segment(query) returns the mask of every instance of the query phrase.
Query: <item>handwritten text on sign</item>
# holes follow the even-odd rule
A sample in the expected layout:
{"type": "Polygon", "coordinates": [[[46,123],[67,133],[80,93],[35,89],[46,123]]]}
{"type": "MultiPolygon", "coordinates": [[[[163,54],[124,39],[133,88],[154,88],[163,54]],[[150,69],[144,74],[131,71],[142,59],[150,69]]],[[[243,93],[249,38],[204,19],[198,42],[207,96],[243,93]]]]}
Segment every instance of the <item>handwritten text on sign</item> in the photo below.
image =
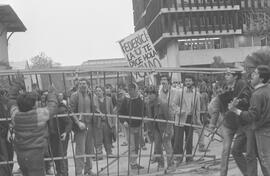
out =
{"type": "MultiPolygon", "coordinates": [[[[154,68],[161,67],[161,65],[159,57],[154,47],[146,29],[144,28],[127,37],[119,42],[122,50],[130,66],[130,67],[145,68],[154,68]]],[[[144,77],[144,73],[136,73],[134,76],[137,82],[138,81],[142,81],[144,77]]]]}

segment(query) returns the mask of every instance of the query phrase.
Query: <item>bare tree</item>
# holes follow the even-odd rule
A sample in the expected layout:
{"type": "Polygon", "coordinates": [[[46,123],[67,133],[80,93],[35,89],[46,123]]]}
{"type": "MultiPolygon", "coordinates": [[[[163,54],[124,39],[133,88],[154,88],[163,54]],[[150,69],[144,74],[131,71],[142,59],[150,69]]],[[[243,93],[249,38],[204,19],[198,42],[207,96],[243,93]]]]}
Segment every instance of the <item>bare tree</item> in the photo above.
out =
{"type": "Polygon", "coordinates": [[[212,68],[226,68],[226,65],[220,56],[214,56],[213,59],[213,61],[210,66],[212,68]]]}
{"type": "Polygon", "coordinates": [[[30,65],[31,69],[42,69],[51,68],[55,66],[60,66],[60,63],[55,62],[51,59],[52,58],[48,56],[43,52],[41,52],[41,53],[35,56],[30,59],[31,63],[30,65]]]}

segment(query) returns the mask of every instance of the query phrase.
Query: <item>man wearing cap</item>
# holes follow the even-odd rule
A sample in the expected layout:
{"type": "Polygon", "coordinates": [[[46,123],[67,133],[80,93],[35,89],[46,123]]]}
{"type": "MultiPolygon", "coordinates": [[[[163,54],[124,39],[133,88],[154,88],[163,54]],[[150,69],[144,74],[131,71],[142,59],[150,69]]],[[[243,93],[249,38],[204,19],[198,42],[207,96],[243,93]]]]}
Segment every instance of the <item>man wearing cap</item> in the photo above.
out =
{"type": "Polygon", "coordinates": [[[222,129],[223,143],[223,147],[221,159],[221,171],[220,176],[226,176],[228,171],[228,164],[231,148],[232,140],[236,134],[235,142],[232,148],[232,153],[237,164],[243,174],[247,176],[248,171],[254,173],[254,169],[256,172],[256,156],[253,150],[254,143],[251,130],[250,132],[250,128],[240,121],[239,119],[235,118],[236,114],[235,114],[230,111],[229,112],[227,107],[229,103],[233,98],[237,97],[241,100],[237,107],[242,110],[247,110],[249,106],[249,101],[251,94],[251,90],[249,85],[245,81],[241,79],[241,72],[228,69],[225,75],[226,85],[226,89],[222,94],[218,95],[224,114],[222,129]],[[243,151],[245,147],[243,144],[247,144],[247,156],[246,159],[243,155],[243,151]]]}
{"type": "MultiPolygon", "coordinates": [[[[255,89],[252,94],[250,101],[250,106],[248,110],[242,110],[237,107],[241,101],[240,99],[236,98],[229,104],[229,110],[237,115],[235,118],[241,120],[239,121],[244,121],[251,125],[251,130],[255,132],[256,144],[257,145],[253,146],[257,153],[259,158],[263,175],[268,176],[270,175],[270,159],[269,155],[270,151],[269,149],[270,141],[270,100],[270,88],[269,84],[270,74],[270,68],[265,65],[259,65],[252,74],[251,84],[255,89]]],[[[251,175],[248,171],[246,175],[251,175]]],[[[254,174],[257,175],[257,173],[254,174]]]]}

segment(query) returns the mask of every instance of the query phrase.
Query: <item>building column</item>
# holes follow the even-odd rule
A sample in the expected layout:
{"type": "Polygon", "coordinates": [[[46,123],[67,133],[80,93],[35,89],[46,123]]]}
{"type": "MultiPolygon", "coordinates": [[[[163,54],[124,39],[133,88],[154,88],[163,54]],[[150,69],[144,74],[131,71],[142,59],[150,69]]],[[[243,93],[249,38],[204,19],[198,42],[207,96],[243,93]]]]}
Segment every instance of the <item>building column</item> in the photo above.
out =
{"type": "Polygon", "coordinates": [[[0,70],[3,69],[7,69],[9,64],[8,55],[8,48],[7,33],[6,26],[1,23],[0,24],[0,70]]]}
{"type": "MultiPolygon", "coordinates": [[[[181,66],[181,62],[179,56],[179,50],[178,43],[177,39],[174,39],[170,41],[167,45],[167,56],[166,61],[167,59],[167,64],[164,66],[173,67],[179,67],[181,66]]],[[[176,73],[175,72],[172,76],[172,81],[179,81],[181,79],[181,75],[176,73]]]]}

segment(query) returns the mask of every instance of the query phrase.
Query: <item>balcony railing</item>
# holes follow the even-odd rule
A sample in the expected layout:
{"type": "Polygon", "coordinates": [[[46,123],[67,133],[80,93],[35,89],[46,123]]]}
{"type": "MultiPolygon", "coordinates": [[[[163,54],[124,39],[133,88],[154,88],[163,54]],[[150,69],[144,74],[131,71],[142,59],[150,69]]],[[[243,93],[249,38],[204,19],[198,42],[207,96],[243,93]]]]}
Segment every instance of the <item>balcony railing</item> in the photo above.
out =
{"type": "Polygon", "coordinates": [[[240,34],[242,30],[242,25],[239,19],[239,12],[235,11],[230,12],[226,11],[220,11],[218,12],[202,12],[184,13],[178,14],[180,13],[168,13],[160,15],[152,24],[148,29],[149,34],[153,42],[156,43],[164,34],[173,37],[180,37],[193,36],[191,35],[197,36],[217,35],[240,34]]]}

